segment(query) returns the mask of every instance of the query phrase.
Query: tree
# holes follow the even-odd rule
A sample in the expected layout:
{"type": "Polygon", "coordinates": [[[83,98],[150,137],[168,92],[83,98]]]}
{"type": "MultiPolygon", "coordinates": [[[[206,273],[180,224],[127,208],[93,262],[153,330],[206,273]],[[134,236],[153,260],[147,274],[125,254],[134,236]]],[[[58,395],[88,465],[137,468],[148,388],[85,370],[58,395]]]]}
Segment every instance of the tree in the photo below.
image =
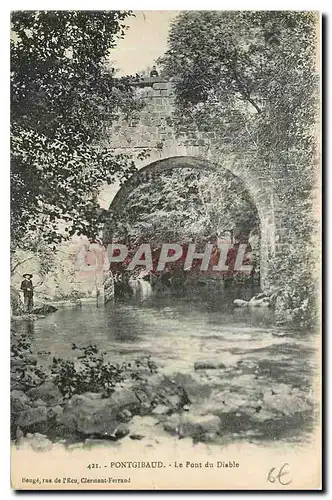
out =
{"type": "Polygon", "coordinates": [[[129,176],[134,167],[130,157],[123,155],[115,155],[113,151],[99,145],[99,141],[109,124],[121,114],[129,115],[139,108],[129,78],[114,78],[113,71],[106,64],[109,52],[125,33],[125,19],[131,13],[119,11],[13,11],[11,18],[12,29],[11,50],[11,214],[12,248],[29,247],[31,233],[42,233],[46,243],[56,244],[74,233],[84,234],[92,239],[97,237],[103,222],[102,213],[97,204],[97,194],[103,182],[112,183],[116,178],[129,176]]]}
{"type": "Polygon", "coordinates": [[[198,11],[181,13],[173,22],[169,37],[169,47],[164,57],[160,60],[165,75],[174,79],[177,101],[177,124],[184,126],[189,123],[201,131],[217,130],[217,138],[223,140],[221,147],[234,151],[235,147],[246,151],[266,147],[271,153],[282,139],[292,141],[292,132],[300,133],[300,127],[296,125],[298,117],[310,124],[316,111],[313,105],[316,80],[314,58],[316,35],[315,13],[305,12],[198,11]],[[306,107],[302,106],[304,94],[306,98],[306,107]]]}
{"type": "Polygon", "coordinates": [[[273,181],[278,196],[284,225],[290,228],[288,239],[292,252],[278,256],[270,270],[273,281],[283,287],[291,308],[303,315],[313,310],[316,296],[312,271],[314,267],[313,255],[314,232],[312,190],[317,178],[316,164],[317,152],[315,128],[318,113],[317,106],[318,84],[316,63],[317,43],[317,15],[313,12],[262,11],[222,12],[183,12],[174,20],[169,37],[169,48],[160,62],[163,66],[164,74],[173,78],[176,92],[176,102],[175,123],[179,132],[207,133],[211,139],[215,148],[221,151],[242,153],[246,157],[247,167],[255,170],[258,176],[267,176],[273,181]],[[308,306],[304,314],[302,306],[305,302],[308,306]]]}

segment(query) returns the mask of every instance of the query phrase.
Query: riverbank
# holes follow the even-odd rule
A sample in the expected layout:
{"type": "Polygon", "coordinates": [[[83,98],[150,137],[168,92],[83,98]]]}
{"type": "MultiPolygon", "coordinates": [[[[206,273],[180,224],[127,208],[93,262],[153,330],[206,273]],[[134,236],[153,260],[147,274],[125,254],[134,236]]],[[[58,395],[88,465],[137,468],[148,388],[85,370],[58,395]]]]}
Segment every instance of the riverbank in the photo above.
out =
{"type": "Polygon", "coordinates": [[[43,319],[47,315],[55,312],[59,309],[69,309],[74,308],[81,307],[86,304],[103,305],[103,297],[101,296],[99,297],[88,297],[76,298],[74,297],[66,299],[60,300],[55,299],[43,300],[44,301],[39,300],[35,301],[33,309],[31,313],[25,313],[23,310],[23,305],[20,300],[16,300],[16,304],[15,308],[12,307],[11,319],[15,321],[22,320],[32,320],[43,319]]]}

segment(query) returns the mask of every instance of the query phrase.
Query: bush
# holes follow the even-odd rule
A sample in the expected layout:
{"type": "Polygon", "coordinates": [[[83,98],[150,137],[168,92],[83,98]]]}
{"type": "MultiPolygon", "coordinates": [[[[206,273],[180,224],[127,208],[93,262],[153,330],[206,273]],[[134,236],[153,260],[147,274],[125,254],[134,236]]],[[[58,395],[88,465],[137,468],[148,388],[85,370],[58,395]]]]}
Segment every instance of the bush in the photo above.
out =
{"type": "Polygon", "coordinates": [[[51,365],[47,368],[40,367],[31,352],[31,339],[25,334],[20,334],[18,339],[14,336],[11,347],[12,365],[12,388],[19,388],[26,391],[41,384],[47,380],[51,380],[60,390],[65,399],[69,399],[72,395],[87,392],[102,393],[104,397],[108,397],[114,390],[116,386],[126,380],[133,381],[145,380],[145,375],[157,372],[157,367],[149,356],[138,359],[131,363],[112,363],[105,359],[106,353],[99,350],[96,345],[89,345],[81,347],[72,344],[72,349],[79,351],[79,356],[75,360],[53,357],[51,365]]]}
{"type": "Polygon", "coordinates": [[[91,392],[102,393],[106,398],[113,392],[115,387],[128,378],[132,380],[139,380],[144,378],[144,373],[152,373],[157,370],[156,365],[151,361],[150,357],[143,358],[132,363],[112,363],[104,359],[107,353],[99,351],[96,345],[90,345],[82,347],[77,347],[76,344],[72,344],[72,350],[81,350],[82,354],[78,358],[78,362],[54,357],[50,369],[52,377],[53,383],[58,386],[64,397],[69,398],[74,394],[81,394],[85,392],[91,392]]]}
{"type": "Polygon", "coordinates": [[[17,338],[13,337],[11,344],[11,389],[19,388],[26,391],[43,383],[48,377],[48,376],[44,369],[40,367],[31,352],[31,341],[27,334],[20,334],[17,338]]]}

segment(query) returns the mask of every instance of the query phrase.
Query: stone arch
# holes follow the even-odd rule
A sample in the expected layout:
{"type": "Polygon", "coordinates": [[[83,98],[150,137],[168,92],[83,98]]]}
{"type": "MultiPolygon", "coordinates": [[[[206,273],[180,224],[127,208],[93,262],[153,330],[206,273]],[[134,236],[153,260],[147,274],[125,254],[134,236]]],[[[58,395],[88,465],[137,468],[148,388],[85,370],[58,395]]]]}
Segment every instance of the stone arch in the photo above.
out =
{"type": "MultiPolygon", "coordinates": [[[[261,278],[261,287],[266,290],[270,285],[268,277],[269,265],[276,252],[276,230],[277,224],[274,207],[274,195],[272,187],[266,180],[257,177],[247,169],[242,160],[235,155],[222,157],[219,162],[197,146],[195,146],[177,148],[177,153],[181,152],[183,154],[174,154],[174,151],[168,151],[164,149],[160,152],[156,151],[146,160],[139,162],[137,171],[122,186],[118,185],[113,194],[113,198],[110,203],[109,210],[114,216],[125,200],[128,193],[132,190],[136,180],[146,174],[166,171],[178,168],[190,168],[198,170],[207,170],[219,172],[228,171],[242,182],[257,210],[260,221],[260,236],[261,256],[260,260],[261,278]]],[[[104,236],[104,240],[111,241],[110,226],[106,225],[104,236]]]]}

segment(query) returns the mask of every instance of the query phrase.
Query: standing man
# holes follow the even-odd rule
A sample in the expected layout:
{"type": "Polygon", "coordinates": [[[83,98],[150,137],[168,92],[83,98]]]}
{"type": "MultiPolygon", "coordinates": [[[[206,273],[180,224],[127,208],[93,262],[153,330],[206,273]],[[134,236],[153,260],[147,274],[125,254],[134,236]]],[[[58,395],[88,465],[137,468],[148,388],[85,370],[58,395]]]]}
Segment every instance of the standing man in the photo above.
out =
{"type": "Polygon", "coordinates": [[[31,274],[23,274],[23,280],[21,283],[21,289],[23,293],[24,297],[24,312],[27,313],[31,313],[33,308],[33,288],[32,279],[33,275],[31,274]]]}
{"type": "Polygon", "coordinates": [[[158,77],[159,75],[155,65],[152,68],[151,72],[150,73],[150,77],[158,77]]]}

